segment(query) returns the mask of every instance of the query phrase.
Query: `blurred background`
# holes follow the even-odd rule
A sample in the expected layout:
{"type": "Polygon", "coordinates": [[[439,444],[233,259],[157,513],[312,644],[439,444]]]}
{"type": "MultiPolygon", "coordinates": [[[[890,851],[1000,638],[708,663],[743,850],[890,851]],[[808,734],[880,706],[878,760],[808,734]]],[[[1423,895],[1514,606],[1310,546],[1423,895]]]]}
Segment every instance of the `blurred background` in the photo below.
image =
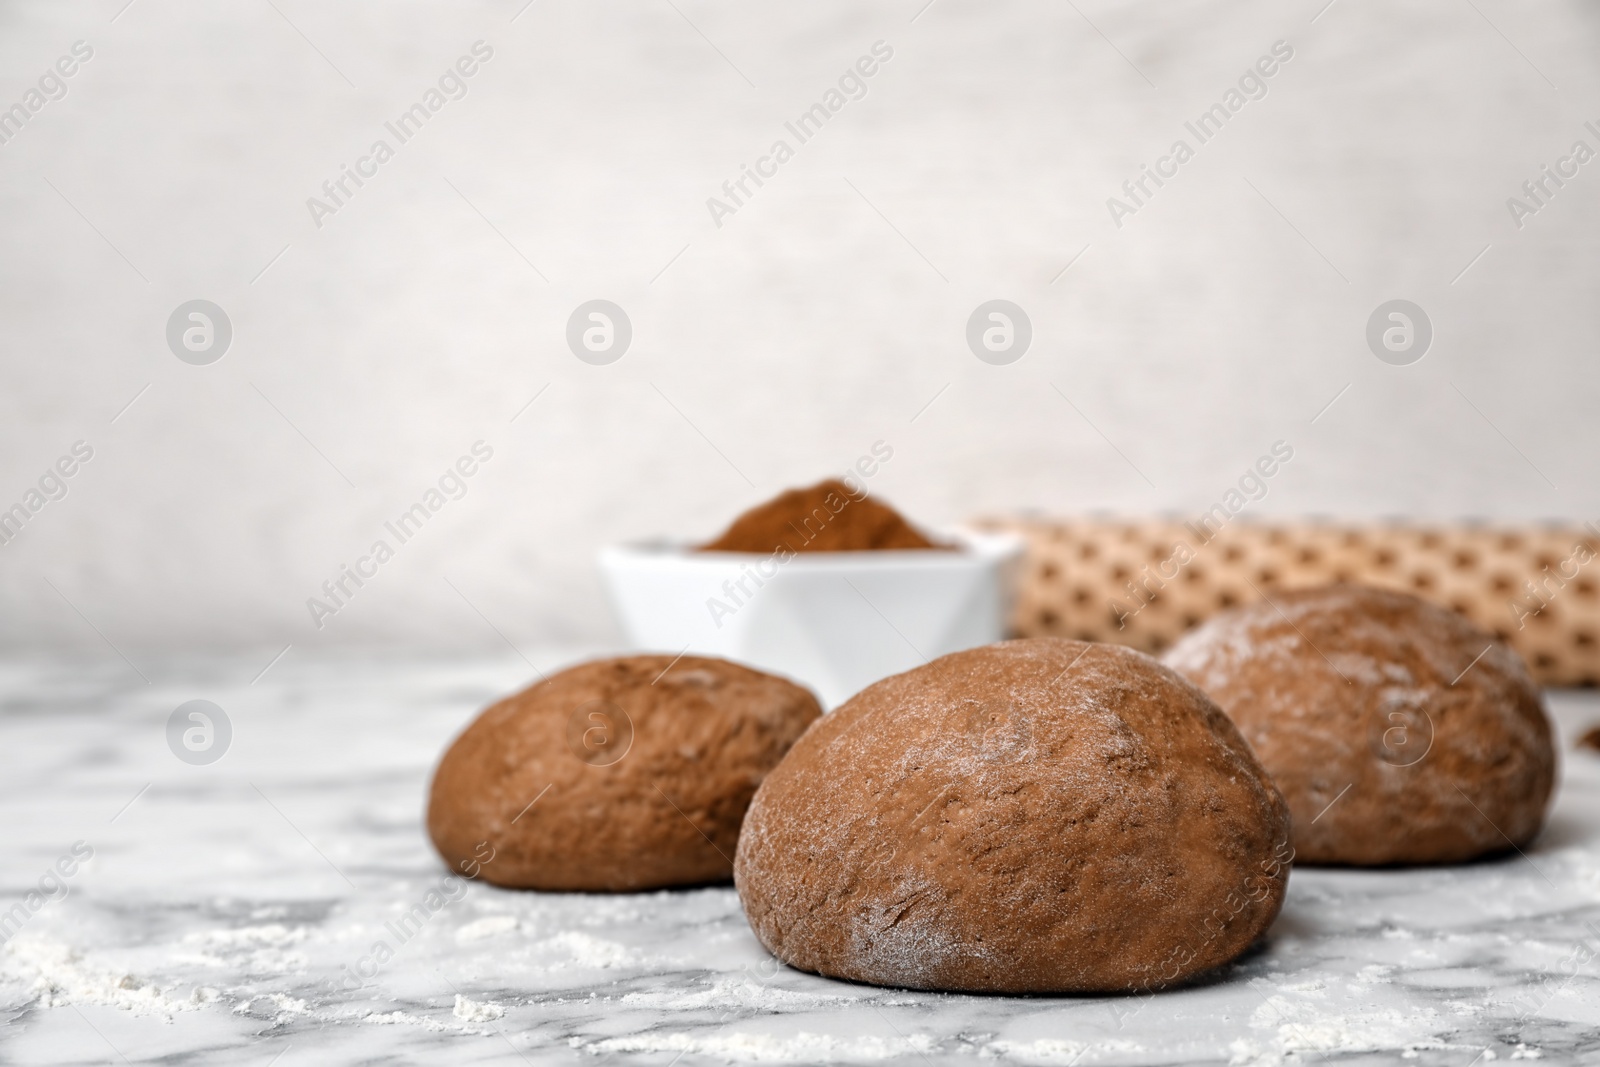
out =
{"type": "Polygon", "coordinates": [[[583,4],[552,0],[449,4],[35,2],[0,5],[0,202],[4,223],[0,506],[28,512],[0,550],[0,640],[7,648],[148,656],[171,651],[611,645],[621,640],[593,563],[600,545],[653,536],[700,540],[777,490],[842,472],[881,440],[894,450],[871,489],[919,522],[937,526],[988,514],[1199,514],[1278,440],[1294,448],[1255,515],[1586,520],[1600,514],[1595,409],[1600,164],[1573,157],[1575,141],[1600,151],[1600,7],[1578,2],[1035,3],[583,4]],[[306,604],[359,557],[479,441],[493,456],[320,628],[306,604]],[[1019,359],[995,366],[968,347],[968,318],[995,298],[1023,309],[1033,336],[1019,359]],[[1433,334],[1421,356],[1396,366],[1368,346],[1368,318],[1395,298],[1423,309],[1433,334]],[[609,364],[580,359],[567,340],[573,312],[597,298],[623,309],[632,339],[609,364]],[[168,321],[195,299],[214,303],[232,330],[225,348],[180,359],[168,321]],[[1220,103],[1229,119],[1203,142],[1186,126],[1220,103]],[[828,118],[802,142],[787,126],[820,103],[828,118]],[[1181,139],[1194,151],[1181,165],[1160,163],[1181,139]],[[760,164],[782,139],[793,157],[760,164]]]}

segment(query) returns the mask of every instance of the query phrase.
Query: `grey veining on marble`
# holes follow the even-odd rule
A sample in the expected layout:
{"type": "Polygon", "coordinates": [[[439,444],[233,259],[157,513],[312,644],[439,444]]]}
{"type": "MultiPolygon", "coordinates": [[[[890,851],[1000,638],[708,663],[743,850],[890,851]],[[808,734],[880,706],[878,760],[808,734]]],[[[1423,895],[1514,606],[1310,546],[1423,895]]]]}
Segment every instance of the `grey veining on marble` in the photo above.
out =
{"type": "Polygon", "coordinates": [[[422,831],[427,776],[442,746],[486,702],[532,676],[521,659],[437,663],[288,657],[250,684],[261,663],[213,660],[146,668],[148,686],[124,666],[0,662],[0,822],[5,826],[0,910],[22,904],[26,918],[0,951],[0,1059],[12,1063],[497,1063],[950,1062],[1034,1064],[1412,1062],[1462,1065],[1509,1059],[1600,1063],[1600,758],[1571,750],[1572,733],[1600,719],[1600,695],[1552,693],[1550,704],[1563,736],[1563,783],[1545,835],[1524,854],[1448,869],[1357,871],[1295,869],[1285,910],[1262,948],[1204,985],[1143,998],[1002,998],[919,994],[829,981],[776,966],[750,934],[731,888],[609,896],[512,893],[475,882],[452,890],[422,831]],[[166,721],[175,706],[195,697],[216,701],[234,726],[230,751],[209,767],[182,763],[166,748],[166,721]],[[78,841],[94,856],[64,880],[67,895],[27,912],[26,895],[78,841]],[[414,933],[400,921],[408,910],[427,918],[414,933]],[[381,939],[394,954],[378,966],[372,946],[381,939]],[[345,978],[357,967],[376,974],[364,984],[345,978]]]}

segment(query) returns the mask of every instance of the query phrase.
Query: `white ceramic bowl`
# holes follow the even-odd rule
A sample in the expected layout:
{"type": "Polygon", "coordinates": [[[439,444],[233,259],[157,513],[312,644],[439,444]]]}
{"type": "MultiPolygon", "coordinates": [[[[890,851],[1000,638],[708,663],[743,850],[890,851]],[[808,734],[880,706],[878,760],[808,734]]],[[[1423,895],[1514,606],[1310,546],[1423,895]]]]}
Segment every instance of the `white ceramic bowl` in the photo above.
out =
{"type": "Polygon", "coordinates": [[[1016,535],[957,530],[940,535],[960,547],[953,550],[896,550],[797,554],[785,561],[756,553],[698,552],[677,544],[618,545],[603,549],[598,556],[603,577],[632,646],[642,651],[716,655],[789,677],[808,686],[830,710],[870,683],[944,654],[1001,640],[1010,609],[1015,567],[1024,546],[1016,535]]]}

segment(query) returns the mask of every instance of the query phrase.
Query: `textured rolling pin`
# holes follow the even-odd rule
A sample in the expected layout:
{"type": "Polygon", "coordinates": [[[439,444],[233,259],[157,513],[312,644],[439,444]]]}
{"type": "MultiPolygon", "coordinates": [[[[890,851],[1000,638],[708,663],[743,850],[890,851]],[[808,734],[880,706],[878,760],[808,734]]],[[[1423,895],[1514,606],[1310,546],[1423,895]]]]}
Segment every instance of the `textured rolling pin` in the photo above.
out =
{"type": "Polygon", "coordinates": [[[1281,590],[1344,580],[1403,590],[1453,608],[1510,643],[1525,658],[1539,683],[1554,686],[1600,686],[1600,528],[1586,526],[1368,525],[1235,521],[1221,524],[1171,519],[1133,520],[1090,517],[1070,520],[990,520],[981,526],[1019,531],[1028,541],[1012,628],[1021,636],[1057,635],[1118,643],[1157,653],[1215,611],[1268,596],[1281,590]]]}

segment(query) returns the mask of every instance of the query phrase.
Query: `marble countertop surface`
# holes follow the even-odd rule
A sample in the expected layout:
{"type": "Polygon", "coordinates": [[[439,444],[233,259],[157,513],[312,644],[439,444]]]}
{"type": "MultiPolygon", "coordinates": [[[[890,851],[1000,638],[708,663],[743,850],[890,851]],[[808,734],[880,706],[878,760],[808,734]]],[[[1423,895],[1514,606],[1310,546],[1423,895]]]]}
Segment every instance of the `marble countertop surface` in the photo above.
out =
{"type": "Polygon", "coordinates": [[[1600,695],[1552,692],[1548,702],[1563,739],[1562,784],[1544,835],[1526,853],[1455,868],[1371,871],[1295,869],[1284,910],[1263,947],[1203,985],[1148,997],[1014,998],[921,994],[830,981],[777,966],[751,935],[731,887],[604,897],[508,892],[475,882],[402,941],[391,923],[436,891],[444,874],[420,820],[429,770],[444,745],[486,702],[532,677],[522,659],[435,662],[311,659],[292,652],[252,682],[267,658],[141,665],[148,682],[126,666],[0,661],[0,825],[4,825],[0,921],[10,935],[0,952],[0,1060],[9,1063],[329,1064],[714,1063],[1368,1063],[1475,1064],[1508,1059],[1600,1063],[1600,758],[1571,748],[1573,734],[1600,719],[1600,695]],[[168,719],[181,703],[212,700],[232,726],[226,753],[212,764],[186,764],[168,746],[168,719]],[[394,951],[365,985],[343,980],[381,939],[394,951]]]}

